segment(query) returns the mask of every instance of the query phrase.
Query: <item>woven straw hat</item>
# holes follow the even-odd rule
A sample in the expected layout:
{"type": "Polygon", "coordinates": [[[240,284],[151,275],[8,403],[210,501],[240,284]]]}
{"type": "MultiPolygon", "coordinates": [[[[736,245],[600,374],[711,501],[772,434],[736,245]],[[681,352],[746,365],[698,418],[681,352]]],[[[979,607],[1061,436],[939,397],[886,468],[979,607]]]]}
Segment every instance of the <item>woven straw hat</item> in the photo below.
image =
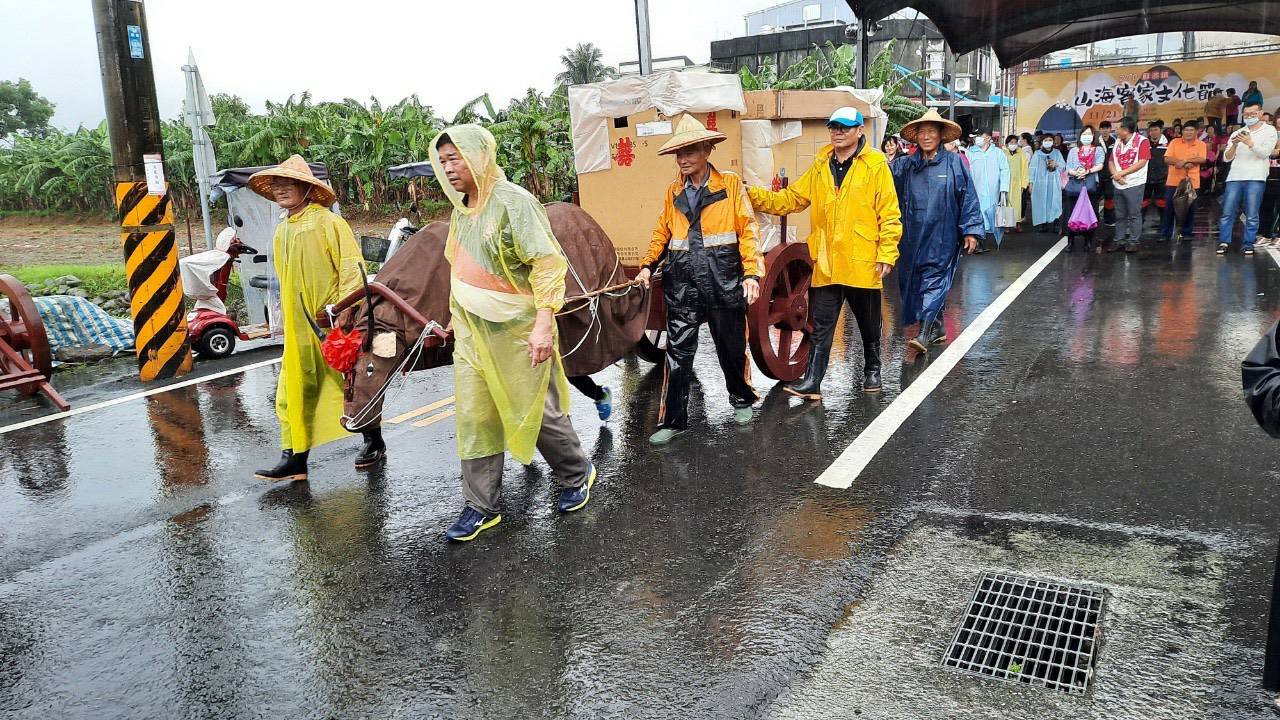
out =
{"type": "Polygon", "coordinates": [[[676,126],[674,135],[659,149],[658,154],[662,155],[674,153],[678,149],[702,142],[709,142],[713,145],[726,140],[726,136],[720,132],[707,130],[699,121],[689,114],[684,114],[676,126]]]}
{"type": "Polygon", "coordinates": [[[917,138],[922,125],[929,123],[937,123],[941,130],[941,144],[945,144],[959,139],[962,134],[962,128],[958,124],[941,116],[935,108],[930,108],[922,117],[907,124],[901,129],[899,135],[913,144],[917,144],[917,138]]]}
{"type": "Polygon", "coordinates": [[[311,186],[308,200],[327,208],[335,203],[336,195],[329,185],[315,176],[307,163],[300,155],[295,154],[276,167],[260,171],[250,176],[247,185],[254,192],[274,202],[274,196],[271,191],[271,182],[273,178],[281,177],[295,180],[311,186]]]}

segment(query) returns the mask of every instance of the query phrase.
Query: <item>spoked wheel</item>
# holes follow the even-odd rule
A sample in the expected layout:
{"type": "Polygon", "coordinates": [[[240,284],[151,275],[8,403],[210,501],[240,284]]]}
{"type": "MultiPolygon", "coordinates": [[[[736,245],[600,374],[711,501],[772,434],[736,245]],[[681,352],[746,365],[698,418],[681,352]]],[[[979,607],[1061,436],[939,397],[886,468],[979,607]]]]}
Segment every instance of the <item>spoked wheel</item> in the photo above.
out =
{"type": "Polygon", "coordinates": [[[664,362],[667,348],[667,334],[665,330],[646,330],[636,345],[636,353],[641,359],[654,364],[660,364],[664,362]]]}
{"type": "Polygon", "coordinates": [[[750,348],[756,364],[767,377],[786,382],[794,381],[803,376],[811,349],[808,295],[812,277],[812,263],[806,243],[781,244],[765,257],[765,273],[760,282],[760,298],[750,308],[748,314],[750,348]]]}
{"type": "MultiPolygon", "coordinates": [[[[47,378],[52,375],[52,358],[45,329],[35,305],[25,287],[13,276],[0,274],[0,296],[8,300],[9,310],[0,317],[0,342],[5,343],[35,369],[47,378]]],[[[0,376],[19,373],[20,369],[0,352],[0,376]]],[[[30,383],[16,387],[25,394],[31,395],[40,390],[39,383],[30,383]]]]}

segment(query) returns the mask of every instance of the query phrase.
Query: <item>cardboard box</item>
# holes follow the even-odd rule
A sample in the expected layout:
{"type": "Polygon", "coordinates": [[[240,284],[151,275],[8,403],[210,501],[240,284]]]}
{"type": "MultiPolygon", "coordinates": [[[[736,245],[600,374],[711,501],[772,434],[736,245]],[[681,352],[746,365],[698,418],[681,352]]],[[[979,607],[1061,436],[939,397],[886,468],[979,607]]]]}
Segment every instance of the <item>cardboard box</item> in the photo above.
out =
{"type": "MultiPolygon", "coordinates": [[[[657,151],[671,136],[680,116],[668,117],[651,109],[611,121],[609,129],[610,151],[613,166],[608,170],[578,174],[580,204],[603,228],[614,244],[625,266],[637,266],[645,253],[663,206],[665,190],[679,173],[673,155],[660,156],[657,151]]],[[[713,125],[728,138],[717,145],[710,162],[719,169],[742,174],[742,146],[739,112],[723,110],[712,113],[695,113],[695,117],[709,128],[713,125]]]]}
{"type": "Polygon", "coordinates": [[[871,114],[871,107],[848,92],[837,90],[763,90],[744,92],[746,106],[745,119],[804,119],[827,120],[835,109],[844,106],[853,106],[865,115],[871,114]]]}

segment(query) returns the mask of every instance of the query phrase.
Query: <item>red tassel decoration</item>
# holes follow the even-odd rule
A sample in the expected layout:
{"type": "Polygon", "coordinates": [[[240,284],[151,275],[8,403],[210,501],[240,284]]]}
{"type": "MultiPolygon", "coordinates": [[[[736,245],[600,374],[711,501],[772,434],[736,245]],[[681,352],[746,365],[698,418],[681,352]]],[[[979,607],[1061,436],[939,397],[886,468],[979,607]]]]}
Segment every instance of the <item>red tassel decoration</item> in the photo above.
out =
{"type": "Polygon", "coordinates": [[[353,369],[358,359],[363,341],[362,333],[357,328],[346,334],[341,328],[334,328],[327,336],[323,342],[321,348],[324,359],[329,366],[339,372],[345,374],[353,369]]]}

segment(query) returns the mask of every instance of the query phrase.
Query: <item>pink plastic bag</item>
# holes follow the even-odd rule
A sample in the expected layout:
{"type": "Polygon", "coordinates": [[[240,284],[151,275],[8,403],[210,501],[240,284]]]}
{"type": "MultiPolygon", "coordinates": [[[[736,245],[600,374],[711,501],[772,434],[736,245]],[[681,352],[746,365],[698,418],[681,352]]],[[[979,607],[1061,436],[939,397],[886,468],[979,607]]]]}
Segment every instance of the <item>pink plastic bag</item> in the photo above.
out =
{"type": "Polygon", "coordinates": [[[1079,196],[1068,222],[1068,229],[1074,232],[1085,232],[1095,229],[1098,224],[1096,213],[1091,200],[1087,191],[1081,190],[1079,196]]]}

